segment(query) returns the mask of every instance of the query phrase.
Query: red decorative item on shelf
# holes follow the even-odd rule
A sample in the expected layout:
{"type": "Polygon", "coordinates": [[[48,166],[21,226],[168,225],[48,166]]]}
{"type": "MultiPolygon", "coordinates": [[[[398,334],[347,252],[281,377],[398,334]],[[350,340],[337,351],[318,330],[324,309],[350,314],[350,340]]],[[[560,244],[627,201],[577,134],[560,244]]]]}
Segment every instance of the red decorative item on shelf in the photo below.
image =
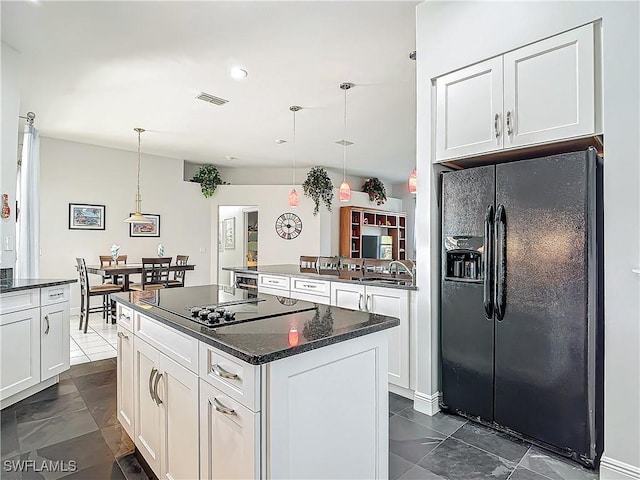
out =
{"type": "Polygon", "coordinates": [[[11,212],[10,207],[8,203],[8,198],[9,200],[8,194],[2,194],[2,205],[1,214],[2,218],[9,218],[11,212]]]}

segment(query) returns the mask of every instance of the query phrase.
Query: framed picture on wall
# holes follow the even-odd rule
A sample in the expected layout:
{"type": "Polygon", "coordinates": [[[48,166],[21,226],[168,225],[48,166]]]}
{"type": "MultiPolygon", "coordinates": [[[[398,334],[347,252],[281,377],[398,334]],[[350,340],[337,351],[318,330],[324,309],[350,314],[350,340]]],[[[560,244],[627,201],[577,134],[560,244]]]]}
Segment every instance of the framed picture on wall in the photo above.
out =
{"type": "Polygon", "coordinates": [[[224,250],[224,229],[223,222],[219,222],[218,237],[218,242],[219,252],[223,252],[224,250]]]}
{"type": "Polygon", "coordinates": [[[105,216],[106,210],[105,205],[81,204],[69,203],[69,229],[82,230],[105,230],[105,216]]]}
{"type": "Polygon", "coordinates": [[[224,227],[223,229],[224,233],[224,249],[235,249],[235,217],[231,217],[233,218],[228,218],[223,221],[224,227]]]}
{"type": "MultiPolygon", "coordinates": [[[[130,223],[130,237],[160,237],[160,215],[143,213],[143,216],[152,221],[152,223],[130,223]]],[[[129,215],[133,215],[132,213],[129,215]]]]}

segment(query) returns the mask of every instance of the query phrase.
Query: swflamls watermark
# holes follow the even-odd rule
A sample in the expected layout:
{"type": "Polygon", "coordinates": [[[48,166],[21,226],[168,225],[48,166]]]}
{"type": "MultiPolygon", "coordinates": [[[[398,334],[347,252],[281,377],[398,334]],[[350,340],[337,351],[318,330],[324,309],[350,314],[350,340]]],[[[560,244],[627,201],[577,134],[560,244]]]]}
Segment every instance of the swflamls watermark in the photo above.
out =
{"type": "Polygon", "coordinates": [[[77,462],[74,460],[67,461],[57,460],[3,460],[3,470],[6,472],[25,472],[29,471],[36,472],[73,472],[77,471],[77,462]]]}

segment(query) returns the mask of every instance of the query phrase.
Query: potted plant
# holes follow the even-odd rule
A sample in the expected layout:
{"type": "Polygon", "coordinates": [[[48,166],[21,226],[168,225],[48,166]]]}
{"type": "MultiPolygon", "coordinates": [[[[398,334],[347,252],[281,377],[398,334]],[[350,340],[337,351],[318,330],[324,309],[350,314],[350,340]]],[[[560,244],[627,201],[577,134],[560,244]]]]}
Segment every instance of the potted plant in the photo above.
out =
{"type": "Polygon", "coordinates": [[[211,197],[215,192],[218,185],[228,184],[221,179],[219,172],[216,166],[209,164],[201,165],[198,171],[190,181],[202,184],[201,185],[201,191],[205,198],[211,197]]]}
{"type": "Polygon", "coordinates": [[[314,166],[309,172],[303,186],[305,196],[312,198],[315,203],[315,206],[313,214],[316,215],[319,210],[320,201],[321,200],[330,212],[333,198],[333,184],[325,169],[319,166],[314,166]]]}
{"type": "Polygon", "coordinates": [[[362,187],[362,191],[368,194],[370,201],[376,201],[376,205],[381,205],[387,200],[386,191],[383,183],[379,179],[374,177],[366,180],[362,187]]]}

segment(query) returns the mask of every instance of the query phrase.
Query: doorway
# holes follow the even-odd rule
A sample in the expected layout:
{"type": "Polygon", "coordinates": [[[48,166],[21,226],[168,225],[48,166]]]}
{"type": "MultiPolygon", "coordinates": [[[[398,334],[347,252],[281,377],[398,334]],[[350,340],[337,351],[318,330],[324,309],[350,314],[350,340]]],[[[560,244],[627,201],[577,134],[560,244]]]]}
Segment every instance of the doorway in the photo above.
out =
{"type": "Polygon", "coordinates": [[[218,206],[218,285],[232,286],[234,282],[234,277],[230,271],[223,269],[233,267],[256,267],[258,260],[258,207],[254,205],[218,206]]]}

